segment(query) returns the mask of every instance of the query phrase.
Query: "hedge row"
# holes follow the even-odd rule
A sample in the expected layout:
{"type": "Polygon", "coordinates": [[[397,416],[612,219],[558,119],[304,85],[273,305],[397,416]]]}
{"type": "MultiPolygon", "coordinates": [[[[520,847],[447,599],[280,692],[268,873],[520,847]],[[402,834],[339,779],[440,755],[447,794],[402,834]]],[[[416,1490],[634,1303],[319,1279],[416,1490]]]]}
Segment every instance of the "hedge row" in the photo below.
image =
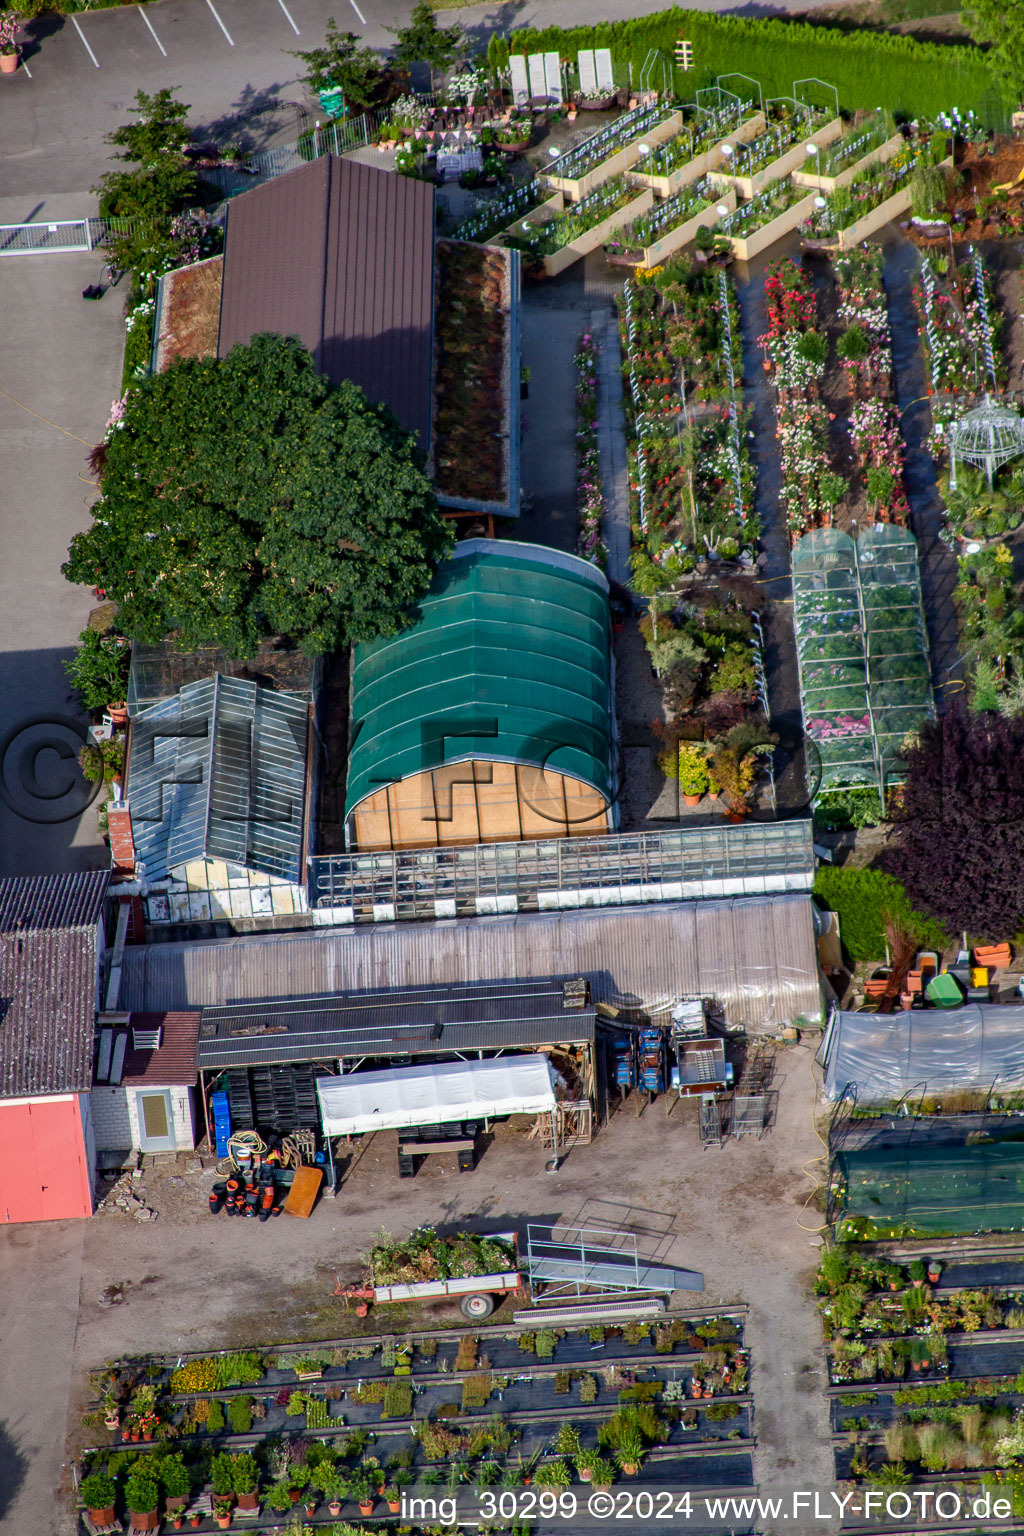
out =
{"type": "MultiPolygon", "coordinates": [[[[780,19],[752,19],[675,8],[635,19],[570,28],[518,29],[507,38],[494,35],[487,54],[492,68],[506,69],[509,55],[553,51],[575,63],[579,49],[610,48],[617,82],[638,81],[650,49],[658,50],[671,66],[676,42],[681,38],[692,42],[695,68],[685,75],[675,70],[675,88],[691,99],[696,89],[713,84],[715,77],[740,71],[759,80],[766,97],[792,94],[794,82],[812,75],[836,85],[843,110],[883,107],[905,116],[934,118],[943,111],[972,109],[989,127],[1006,128],[1008,105],[979,48],[972,46],[947,46],[918,41],[903,35],[865,31],[848,32],[780,19]]],[[[815,85],[809,84],[804,99],[814,99],[815,85]]],[[[823,104],[831,97],[818,93],[823,104]]],[[[739,92],[743,82],[731,82],[739,92]]]]}

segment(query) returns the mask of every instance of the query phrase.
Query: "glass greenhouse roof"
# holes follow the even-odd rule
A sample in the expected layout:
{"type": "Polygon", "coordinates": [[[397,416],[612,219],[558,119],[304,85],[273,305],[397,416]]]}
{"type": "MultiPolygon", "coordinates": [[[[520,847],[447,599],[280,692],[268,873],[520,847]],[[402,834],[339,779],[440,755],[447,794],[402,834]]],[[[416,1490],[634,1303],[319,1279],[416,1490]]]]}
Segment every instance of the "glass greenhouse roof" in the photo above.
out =
{"type": "MultiPolygon", "coordinates": [[[[793,550],[794,609],[804,730],[820,756],[820,790],[860,784],[876,784],[883,792],[886,781],[900,775],[899,749],[906,735],[934,712],[916,543],[909,531],[889,524],[866,530],[857,541],[836,529],[816,530],[800,539],[793,550]]],[[[817,778],[816,764],[808,761],[810,781],[817,778]]]]}

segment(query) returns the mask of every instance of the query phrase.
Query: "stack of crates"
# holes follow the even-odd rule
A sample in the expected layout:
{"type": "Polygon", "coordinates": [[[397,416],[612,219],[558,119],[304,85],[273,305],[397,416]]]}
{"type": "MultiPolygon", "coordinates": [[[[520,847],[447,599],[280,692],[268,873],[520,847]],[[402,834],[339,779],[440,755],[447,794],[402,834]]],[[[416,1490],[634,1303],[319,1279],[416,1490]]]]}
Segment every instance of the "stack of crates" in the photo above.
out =
{"type": "Polygon", "coordinates": [[[611,1046],[614,1063],[614,1082],[624,1093],[636,1086],[636,1074],[635,1057],[632,1038],[627,1035],[618,1034],[612,1037],[611,1046]]]}
{"type": "Polygon", "coordinates": [[[665,1048],[664,1035],[658,1027],[646,1026],[640,1030],[640,1067],[639,1078],[641,1087],[651,1093],[663,1093],[665,1089],[665,1048]]]}

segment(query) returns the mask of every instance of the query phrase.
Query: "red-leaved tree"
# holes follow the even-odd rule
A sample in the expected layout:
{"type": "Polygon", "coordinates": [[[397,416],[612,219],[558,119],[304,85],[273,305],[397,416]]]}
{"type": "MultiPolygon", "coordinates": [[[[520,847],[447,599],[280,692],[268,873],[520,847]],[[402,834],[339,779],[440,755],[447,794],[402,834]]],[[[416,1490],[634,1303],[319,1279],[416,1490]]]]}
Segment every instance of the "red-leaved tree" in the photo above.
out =
{"type": "Polygon", "coordinates": [[[1024,719],[968,710],[959,705],[921,729],[918,744],[906,753],[908,773],[898,813],[895,839],[884,859],[887,869],[902,882],[913,905],[931,914],[952,932],[962,931],[991,940],[1006,939],[1024,927],[1024,719]]]}

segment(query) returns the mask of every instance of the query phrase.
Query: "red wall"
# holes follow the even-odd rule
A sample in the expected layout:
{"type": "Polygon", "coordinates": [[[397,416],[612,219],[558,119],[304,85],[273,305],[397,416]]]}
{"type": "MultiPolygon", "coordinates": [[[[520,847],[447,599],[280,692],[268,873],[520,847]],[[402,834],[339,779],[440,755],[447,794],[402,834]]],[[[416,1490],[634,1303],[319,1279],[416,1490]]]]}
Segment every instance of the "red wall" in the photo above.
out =
{"type": "Polygon", "coordinates": [[[47,1099],[0,1101],[0,1224],[83,1217],[93,1214],[91,1179],[79,1101],[76,1094],[47,1099]]]}

